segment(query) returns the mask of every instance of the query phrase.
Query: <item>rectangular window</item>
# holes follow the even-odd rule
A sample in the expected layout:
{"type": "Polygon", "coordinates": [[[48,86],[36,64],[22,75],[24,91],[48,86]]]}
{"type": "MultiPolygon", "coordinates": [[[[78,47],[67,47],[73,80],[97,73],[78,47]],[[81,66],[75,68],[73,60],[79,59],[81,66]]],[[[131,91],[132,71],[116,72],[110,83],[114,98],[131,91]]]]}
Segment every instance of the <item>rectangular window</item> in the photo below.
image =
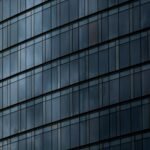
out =
{"type": "Polygon", "coordinates": [[[18,52],[13,52],[15,53],[11,53],[11,75],[17,73],[18,69],[18,52]]]}
{"type": "Polygon", "coordinates": [[[42,16],[43,20],[43,32],[48,31],[51,27],[51,15],[50,8],[46,8],[48,9],[44,9],[43,12],[42,16]]]}
{"type": "Polygon", "coordinates": [[[12,112],[11,115],[11,135],[17,133],[18,133],[19,129],[19,120],[18,111],[14,112],[12,112]]]}
{"type": "Polygon", "coordinates": [[[10,87],[11,93],[10,97],[11,95],[10,99],[11,97],[11,104],[13,104],[17,103],[18,99],[18,86],[17,82],[12,82],[14,83],[11,83],[10,87]]]}
{"type": "Polygon", "coordinates": [[[27,129],[30,129],[34,127],[34,116],[35,116],[34,112],[34,108],[35,107],[31,106],[27,108],[27,129]]]}
{"type": "Polygon", "coordinates": [[[109,34],[108,29],[108,25],[109,25],[108,21],[108,17],[104,17],[106,18],[102,18],[102,41],[104,41],[108,40],[108,32],[109,34]]]}
{"type": "Polygon", "coordinates": [[[14,0],[12,1],[10,0],[11,5],[10,3],[11,9],[10,7],[11,12],[11,16],[15,15],[16,13],[17,15],[18,7],[18,0],[14,0]]]}
{"type": "Polygon", "coordinates": [[[51,70],[49,69],[50,70],[45,70],[43,73],[43,92],[45,93],[51,90],[52,81],[51,80],[51,70]]]}
{"type": "Polygon", "coordinates": [[[45,121],[46,123],[50,123],[52,119],[52,106],[51,102],[53,101],[49,100],[45,102],[45,121]]]}
{"type": "Polygon", "coordinates": [[[10,0],[3,0],[3,19],[5,19],[9,17],[10,15],[10,0]]]}
{"type": "Polygon", "coordinates": [[[17,22],[12,24],[11,24],[10,28],[11,38],[11,45],[13,45],[17,43],[18,39],[18,25],[17,27],[18,23],[17,22]]]}
{"type": "Polygon", "coordinates": [[[60,99],[58,96],[57,98],[53,98],[52,101],[52,121],[55,121],[60,119],[60,99]]]}
{"type": "MultiPolygon", "coordinates": [[[[25,19],[21,19],[23,20],[19,20],[18,25],[18,42],[20,42],[24,40],[25,40],[26,30],[25,31],[26,28],[25,19]]],[[[27,30],[27,32],[28,32],[28,31],[27,30]]]]}
{"type": "Polygon", "coordinates": [[[54,59],[58,57],[59,57],[60,53],[60,38],[58,34],[57,36],[53,36],[52,39],[52,59],[54,59]]]}
{"type": "Polygon", "coordinates": [[[97,10],[98,1],[96,0],[91,0],[93,1],[89,0],[88,0],[88,4],[89,8],[88,6],[89,12],[89,14],[96,12],[97,10]]]}
{"type": "Polygon", "coordinates": [[[58,73],[58,67],[54,67],[53,69],[52,67],[52,90],[56,89],[60,86],[58,84],[59,82],[58,75],[59,71],[58,73]]]}
{"type": "Polygon", "coordinates": [[[38,72],[35,76],[35,84],[34,88],[35,92],[35,96],[37,96],[41,94],[42,94],[42,73],[40,72],[39,74],[38,72]]]}
{"type": "Polygon", "coordinates": [[[36,113],[35,118],[35,127],[42,125],[43,121],[43,103],[38,103],[40,104],[36,104],[35,107],[35,115],[36,113]]]}
{"type": "Polygon", "coordinates": [[[8,115],[4,115],[3,118],[3,131],[2,129],[3,133],[3,138],[9,136],[10,134],[10,114],[6,114],[8,115]]]}
{"type": "Polygon", "coordinates": [[[69,63],[64,63],[66,64],[62,64],[61,67],[61,87],[65,86],[69,84],[69,63]]]}
{"type": "Polygon", "coordinates": [[[34,17],[34,22],[35,20],[34,25],[34,35],[40,34],[42,31],[42,12],[39,12],[35,14],[34,17]]]}
{"type": "Polygon", "coordinates": [[[43,47],[42,42],[38,42],[40,43],[36,43],[34,49],[35,47],[34,57],[35,61],[34,65],[38,65],[42,63],[42,56],[43,48],[42,50],[43,47]]]}
{"type": "Polygon", "coordinates": [[[32,44],[31,46],[27,47],[26,50],[26,61],[27,65],[26,63],[27,67],[28,68],[29,68],[33,66],[34,64],[33,60],[35,59],[33,59],[34,55],[34,48],[32,44]]]}
{"type": "Polygon", "coordinates": [[[32,35],[32,16],[30,16],[26,18],[26,38],[30,38],[32,35]]]}
{"type": "Polygon", "coordinates": [[[150,70],[148,70],[143,72],[142,73],[142,95],[146,95],[150,94],[150,77],[149,79],[150,75],[150,70]]]}
{"type": "Polygon", "coordinates": [[[10,55],[6,55],[8,56],[4,56],[3,59],[3,77],[6,77],[10,75],[10,55]]]}
{"type": "Polygon", "coordinates": [[[43,136],[43,147],[42,147],[44,150],[50,150],[52,146],[52,137],[51,137],[51,132],[45,132],[43,136]],[[44,148],[43,147],[44,147],[44,148]]]}
{"type": "Polygon", "coordinates": [[[69,149],[70,145],[70,126],[64,126],[66,127],[62,127],[61,130],[61,146],[62,150],[69,149]]]}
{"type": "Polygon", "coordinates": [[[76,124],[72,124],[71,127],[71,148],[73,148],[79,146],[79,125],[77,122],[76,124]]]}
{"type": "Polygon", "coordinates": [[[78,18],[79,6],[79,0],[70,0],[69,3],[70,1],[69,5],[69,9],[71,10],[69,10],[70,14],[70,21],[72,21],[78,18]]]}

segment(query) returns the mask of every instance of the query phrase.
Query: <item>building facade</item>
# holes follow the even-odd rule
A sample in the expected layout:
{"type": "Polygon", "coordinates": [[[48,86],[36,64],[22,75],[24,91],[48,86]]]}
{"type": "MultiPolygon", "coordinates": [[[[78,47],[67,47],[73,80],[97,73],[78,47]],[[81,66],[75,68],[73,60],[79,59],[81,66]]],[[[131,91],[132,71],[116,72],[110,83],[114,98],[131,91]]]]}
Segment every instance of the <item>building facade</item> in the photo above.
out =
{"type": "Polygon", "coordinates": [[[0,0],[0,150],[62,150],[71,149],[94,150],[146,150],[150,149],[150,0],[0,0]]]}

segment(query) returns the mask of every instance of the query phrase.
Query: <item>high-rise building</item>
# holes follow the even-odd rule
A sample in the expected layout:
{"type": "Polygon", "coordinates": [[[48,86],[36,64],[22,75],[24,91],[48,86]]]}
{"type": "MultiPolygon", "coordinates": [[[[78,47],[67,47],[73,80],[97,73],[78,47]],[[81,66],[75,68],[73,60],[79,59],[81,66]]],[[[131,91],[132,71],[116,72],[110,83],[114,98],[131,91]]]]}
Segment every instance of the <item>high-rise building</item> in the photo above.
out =
{"type": "Polygon", "coordinates": [[[94,150],[150,150],[150,0],[0,0],[0,150],[62,150],[71,149],[94,150]]]}

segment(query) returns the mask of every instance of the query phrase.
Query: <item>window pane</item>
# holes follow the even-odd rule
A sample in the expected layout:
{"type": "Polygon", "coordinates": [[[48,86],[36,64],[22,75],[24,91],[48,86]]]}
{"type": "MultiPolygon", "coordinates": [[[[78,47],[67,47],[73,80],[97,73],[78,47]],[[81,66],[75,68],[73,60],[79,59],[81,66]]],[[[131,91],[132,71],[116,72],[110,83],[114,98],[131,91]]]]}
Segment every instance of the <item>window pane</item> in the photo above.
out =
{"type": "Polygon", "coordinates": [[[142,5],[141,10],[141,24],[142,28],[149,27],[150,25],[150,19],[147,18],[149,18],[150,10],[150,3],[146,3],[148,4],[142,5]]]}
{"type": "Polygon", "coordinates": [[[3,77],[6,77],[10,75],[10,55],[6,55],[8,56],[3,57],[3,77]]]}
{"type": "Polygon", "coordinates": [[[21,109],[20,112],[20,131],[22,131],[26,130],[26,127],[27,123],[26,125],[27,119],[26,109],[21,109]]]}
{"type": "Polygon", "coordinates": [[[80,49],[82,49],[88,46],[88,26],[86,25],[84,25],[80,27],[79,30],[79,39],[80,45],[80,49]]]}
{"type": "Polygon", "coordinates": [[[71,108],[71,114],[74,115],[79,113],[79,91],[75,91],[77,92],[73,92],[72,95],[72,106],[71,104],[72,108],[71,106],[72,110],[71,108]]]}
{"type": "Polygon", "coordinates": [[[51,137],[51,132],[46,132],[45,134],[44,132],[43,139],[43,144],[44,150],[50,150],[52,146],[50,145],[52,145],[51,140],[52,140],[51,137]]]}
{"type": "Polygon", "coordinates": [[[10,0],[3,0],[3,19],[5,19],[9,17],[10,15],[10,0]]]}
{"type": "Polygon", "coordinates": [[[26,29],[25,26],[26,28],[25,23],[25,19],[21,19],[23,20],[19,20],[18,25],[18,42],[25,40],[26,31],[24,30],[26,29]]]}
{"type": "Polygon", "coordinates": [[[119,34],[121,35],[129,33],[129,10],[125,10],[127,11],[123,11],[119,13],[119,34]]]}
{"type": "Polygon", "coordinates": [[[59,35],[52,37],[52,59],[59,57],[60,53],[60,45],[59,47],[60,40],[59,35]]]}
{"type": "Polygon", "coordinates": [[[52,121],[56,121],[56,120],[60,119],[60,101],[59,97],[57,98],[52,99],[52,121]]]}
{"type": "Polygon", "coordinates": [[[69,63],[68,63],[61,65],[61,87],[65,86],[69,84],[69,63]]]}
{"type": "Polygon", "coordinates": [[[18,5],[18,0],[14,0],[12,1],[10,0],[11,4],[10,7],[11,5],[11,16],[16,14],[18,9],[17,7],[18,7],[17,3],[18,5]]]}
{"type": "Polygon", "coordinates": [[[11,23],[10,31],[11,29],[10,33],[11,31],[11,45],[16,44],[18,40],[18,34],[17,33],[18,29],[17,22],[12,24],[11,23]]]}
{"type": "Polygon", "coordinates": [[[69,149],[70,145],[70,135],[69,137],[70,133],[70,128],[69,127],[71,126],[68,126],[61,128],[61,146],[62,150],[69,149]]]}
{"type": "Polygon", "coordinates": [[[35,75],[35,96],[42,94],[42,73],[39,73],[35,75]]]}
{"type": "Polygon", "coordinates": [[[34,107],[32,106],[33,107],[28,107],[27,110],[27,129],[30,129],[34,127],[34,107]]]}
{"type": "Polygon", "coordinates": [[[48,39],[47,39],[45,44],[46,46],[46,61],[47,61],[51,60],[52,54],[52,49],[51,48],[52,44],[51,41],[52,43],[51,39],[52,38],[48,39]]]}
{"type": "Polygon", "coordinates": [[[11,87],[11,104],[13,104],[17,103],[18,98],[17,93],[18,95],[18,88],[17,90],[18,87],[17,82],[13,82],[10,87],[11,87]]]}
{"type": "Polygon", "coordinates": [[[35,115],[36,113],[35,118],[35,127],[38,126],[42,125],[43,121],[43,103],[38,103],[40,104],[36,104],[35,107],[35,115]]]}
{"type": "Polygon", "coordinates": [[[148,129],[150,126],[150,104],[145,104],[147,105],[143,105],[142,109],[143,115],[143,129],[148,129]]]}
{"type": "Polygon", "coordinates": [[[70,82],[71,84],[77,82],[78,82],[79,78],[79,71],[78,64],[78,60],[73,60],[75,61],[71,61],[70,64],[70,82]]]}
{"type": "Polygon", "coordinates": [[[120,68],[121,68],[129,66],[130,59],[129,56],[129,43],[124,43],[126,44],[121,44],[120,47],[120,68]]]}
{"type": "Polygon", "coordinates": [[[9,136],[10,134],[10,115],[8,114],[9,115],[4,115],[3,118],[3,137],[9,136]]]}
{"type": "Polygon", "coordinates": [[[21,71],[24,70],[25,70],[26,66],[26,53],[25,49],[22,49],[20,52],[20,65],[21,71]]]}
{"type": "Polygon", "coordinates": [[[27,68],[28,68],[32,67],[34,63],[33,62],[34,58],[33,60],[34,52],[34,50],[33,45],[26,48],[26,58],[27,68]]]}
{"type": "Polygon", "coordinates": [[[98,75],[98,53],[93,53],[95,54],[91,54],[89,57],[89,77],[93,77],[97,75],[98,75]]]}
{"type": "Polygon", "coordinates": [[[43,17],[42,15],[43,21],[43,30],[44,32],[50,29],[51,27],[51,17],[50,8],[46,9],[44,9],[43,12],[43,17]]]}
{"type": "Polygon", "coordinates": [[[16,52],[12,53],[11,54],[11,74],[13,74],[17,73],[18,69],[18,53],[16,52]]]}
{"type": "Polygon", "coordinates": [[[51,70],[47,70],[43,72],[43,92],[45,93],[51,90],[51,70]]]}
{"type": "Polygon", "coordinates": [[[104,17],[106,18],[102,18],[102,41],[104,41],[108,40],[108,25],[109,25],[108,21],[108,17],[104,17]]]}
{"type": "Polygon", "coordinates": [[[60,14],[61,20],[61,24],[67,23],[69,20],[69,2],[67,1],[65,1],[61,3],[60,6],[61,13],[60,14]]]}
{"type": "Polygon", "coordinates": [[[126,77],[122,77],[120,80],[120,101],[122,101],[130,99],[131,93],[131,84],[130,86],[131,82],[130,76],[124,76],[126,77]]]}
{"type": "Polygon", "coordinates": [[[78,11],[79,7],[79,3],[78,0],[70,0],[70,6],[69,4],[70,11],[69,9],[70,15],[70,21],[74,20],[78,18],[78,14],[79,10],[78,11]]]}
{"type": "Polygon", "coordinates": [[[53,68],[52,69],[52,90],[59,88],[58,87],[59,80],[58,79],[58,69],[59,68],[55,67],[53,68]]]}
{"type": "Polygon", "coordinates": [[[19,127],[18,124],[19,126],[19,121],[18,112],[17,111],[12,113],[11,114],[11,135],[19,132],[19,127]]]}
{"type": "Polygon", "coordinates": [[[79,146],[79,125],[77,122],[76,124],[72,124],[71,127],[71,147],[73,148],[79,146]]]}
{"type": "Polygon", "coordinates": [[[99,97],[98,90],[98,85],[96,85],[89,88],[89,98],[90,110],[95,109],[99,107],[99,102],[98,95],[99,97]]]}
{"type": "Polygon", "coordinates": [[[109,48],[109,70],[111,71],[115,71],[116,69],[116,47],[111,47],[113,48],[109,48]]]}
{"type": "Polygon", "coordinates": [[[30,38],[32,35],[32,16],[28,17],[26,19],[26,38],[30,38]]]}
{"type": "Polygon", "coordinates": [[[69,95],[65,95],[61,96],[61,118],[64,118],[69,116],[70,114],[70,99],[69,95]]]}
{"type": "Polygon", "coordinates": [[[36,43],[35,46],[35,53],[34,51],[35,57],[35,65],[38,65],[42,63],[42,50],[43,52],[42,46],[42,42],[38,42],[40,43],[36,43]]]}
{"type": "Polygon", "coordinates": [[[52,114],[52,109],[51,104],[52,106],[51,102],[53,101],[49,100],[45,102],[45,121],[46,123],[50,123],[52,118],[51,116],[52,114]]]}
{"type": "Polygon", "coordinates": [[[146,70],[148,71],[144,71],[142,74],[142,94],[145,95],[149,94],[150,92],[150,78],[149,80],[150,74],[150,70],[146,70]]]}
{"type": "Polygon", "coordinates": [[[35,136],[35,145],[34,143],[35,147],[35,150],[41,150],[43,147],[43,138],[42,134],[38,134],[40,135],[35,136]]]}
{"type": "Polygon", "coordinates": [[[89,10],[89,14],[93,13],[97,11],[97,2],[98,4],[97,0],[91,0],[93,1],[89,0],[88,0],[89,10]]]}
{"type": "Polygon", "coordinates": [[[34,25],[34,35],[36,35],[42,32],[42,12],[38,12],[40,13],[37,13],[33,16],[35,16],[34,20],[35,18],[34,22],[35,20],[34,25]]]}

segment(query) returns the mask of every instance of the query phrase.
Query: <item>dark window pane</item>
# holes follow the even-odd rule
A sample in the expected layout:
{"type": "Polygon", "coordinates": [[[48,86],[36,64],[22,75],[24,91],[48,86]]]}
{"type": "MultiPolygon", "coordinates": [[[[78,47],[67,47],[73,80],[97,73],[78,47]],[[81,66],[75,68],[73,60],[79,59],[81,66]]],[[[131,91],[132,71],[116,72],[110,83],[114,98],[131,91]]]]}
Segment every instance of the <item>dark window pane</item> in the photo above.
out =
{"type": "Polygon", "coordinates": [[[126,67],[129,66],[130,61],[129,52],[129,43],[124,43],[126,44],[121,44],[120,47],[120,55],[119,53],[120,57],[120,68],[126,67]]]}
{"type": "Polygon", "coordinates": [[[16,52],[12,53],[11,54],[11,74],[13,74],[17,73],[18,69],[18,53],[16,52]]]}
{"type": "Polygon", "coordinates": [[[71,147],[73,148],[79,146],[79,125],[77,122],[76,124],[72,124],[71,127],[71,147]]]}
{"type": "Polygon", "coordinates": [[[102,18],[102,41],[104,41],[108,40],[108,25],[109,25],[108,21],[108,17],[104,17],[106,18],[102,18]]]}
{"type": "Polygon", "coordinates": [[[60,53],[60,45],[59,47],[60,39],[58,35],[53,37],[52,38],[52,59],[59,57],[60,53]]]}
{"type": "Polygon", "coordinates": [[[35,115],[36,113],[35,118],[35,126],[39,126],[42,125],[43,121],[43,103],[38,103],[40,104],[36,104],[35,107],[35,115]]]}
{"type": "Polygon", "coordinates": [[[72,108],[71,106],[72,110],[71,108],[71,114],[74,115],[79,113],[79,91],[75,91],[77,92],[73,92],[72,95],[72,106],[71,104],[72,108]]]}
{"type": "Polygon", "coordinates": [[[11,23],[10,30],[11,34],[10,32],[11,38],[11,45],[13,45],[17,43],[18,39],[18,33],[17,35],[18,29],[17,22],[12,24],[11,23]]]}
{"type": "Polygon", "coordinates": [[[48,9],[44,9],[43,12],[42,19],[43,17],[43,30],[44,32],[50,29],[51,27],[51,15],[50,8],[46,8],[48,9]]]}
{"type": "Polygon", "coordinates": [[[135,73],[133,77],[133,89],[134,97],[138,97],[141,96],[142,89],[140,88],[142,87],[141,82],[141,73],[135,73]]]}
{"type": "Polygon", "coordinates": [[[17,110],[16,112],[11,113],[11,134],[14,134],[18,132],[19,130],[19,125],[18,127],[19,123],[19,118],[17,110]]]}
{"type": "Polygon", "coordinates": [[[126,77],[122,77],[120,80],[120,101],[122,101],[130,99],[131,93],[131,84],[130,86],[131,82],[130,76],[124,76],[126,77]]]}
{"type": "Polygon", "coordinates": [[[58,82],[59,84],[58,75],[58,69],[59,68],[56,67],[52,68],[52,88],[53,90],[58,88],[58,82]]]}
{"type": "Polygon", "coordinates": [[[140,29],[140,10],[139,6],[135,7],[133,9],[133,30],[135,31],[140,29]]]}
{"type": "Polygon", "coordinates": [[[34,85],[35,89],[35,96],[42,94],[42,73],[39,73],[35,75],[35,87],[34,85]]]}
{"type": "Polygon", "coordinates": [[[61,3],[60,6],[61,13],[60,14],[61,20],[61,24],[67,23],[69,20],[69,2],[67,1],[65,1],[61,3]]]}
{"type": "Polygon", "coordinates": [[[23,20],[19,20],[18,25],[18,42],[25,40],[26,31],[24,30],[26,29],[25,26],[26,28],[25,23],[25,19],[21,19],[23,20]]]}
{"type": "Polygon", "coordinates": [[[18,95],[18,87],[17,82],[13,82],[10,87],[11,87],[11,96],[10,94],[11,98],[11,104],[13,104],[17,103],[18,97],[17,93],[18,95]]]}
{"type": "Polygon", "coordinates": [[[45,102],[45,121],[46,123],[50,123],[51,121],[52,110],[51,103],[53,101],[49,100],[45,102]]]}
{"type": "Polygon", "coordinates": [[[148,71],[144,71],[142,74],[142,94],[145,95],[149,94],[150,92],[150,77],[149,79],[150,75],[150,70],[146,70],[148,71]]]}
{"type": "Polygon", "coordinates": [[[35,14],[34,17],[34,22],[35,20],[34,25],[34,35],[36,35],[42,32],[42,12],[39,12],[35,14]]]}
{"type": "Polygon", "coordinates": [[[69,137],[70,133],[70,128],[69,127],[71,126],[67,126],[62,128],[61,129],[61,147],[63,150],[68,149],[69,149],[70,145],[70,135],[69,137]]]}
{"type": "Polygon", "coordinates": [[[113,47],[109,49],[109,70],[112,71],[116,70],[116,47],[113,47]]]}
{"type": "Polygon", "coordinates": [[[51,90],[51,70],[45,70],[43,73],[43,92],[45,93],[51,90]]]}
{"type": "Polygon", "coordinates": [[[91,0],[93,1],[89,0],[88,0],[89,10],[89,14],[93,13],[97,11],[97,4],[98,4],[97,0],[91,0]]]}
{"type": "Polygon", "coordinates": [[[142,110],[143,114],[143,129],[147,129],[150,128],[150,104],[145,104],[147,105],[143,105],[142,109],[144,110],[142,110]]]}
{"type": "Polygon", "coordinates": [[[10,0],[11,4],[10,3],[11,9],[10,7],[11,11],[11,16],[15,15],[17,12],[18,8],[16,7],[18,7],[17,3],[18,5],[18,0],[14,0],[12,1],[10,0]]]}
{"type": "Polygon", "coordinates": [[[34,127],[34,115],[35,117],[34,112],[34,107],[32,106],[33,107],[28,107],[27,110],[27,129],[30,129],[34,127]]]}
{"type": "Polygon", "coordinates": [[[102,86],[102,96],[103,102],[103,106],[105,106],[109,104],[109,82],[104,82],[102,86]]]}
{"type": "Polygon", "coordinates": [[[50,140],[52,140],[51,136],[51,132],[46,132],[45,134],[44,132],[43,138],[43,142],[44,150],[50,150],[52,146],[50,145],[52,145],[52,141],[50,140]]]}
{"type": "MultiPolygon", "coordinates": [[[[98,26],[97,22],[93,22],[89,24],[89,45],[93,45],[97,43],[98,41],[98,26]]],[[[90,0],[90,1],[91,1],[92,0],[90,0]]]]}
{"type": "Polygon", "coordinates": [[[4,115],[3,118],[3,131],[2,129],[3,133],[3,137],[9,136],[10,134],[10,115],[8,114],[9,115],[4,115]]]}
{"type": "Polygon", "coordinates": [[[119,13],[119,34],[121,35],[129,33],[129,10],[125,10],[127,11],[123,11],[119,13]]]}
{"type": "Polygon", "coordinates": [[[61,65],[61,87],[65,86],[69,84],[69,63],[68,63],[61,65]]]}
{"type": "Polygon", "coordinates": [[[34,146],[35,144],[35,149],[37,150],[41,150],[43,147],[43,138],[42,134],[38,134],[40,135],[36,135],[35,138],[35,143],[34,146]]]}
{"type": "Polygon", "coordinates": [[[27,68],[28,68],[32,67],[34,63],[33,62],[34,58],[33,60],[34,52],[34,50],[33,45],[26,48],[26,58],[27,68]]]}
{"type": "Polygon", "coordinates": [[[56,121],[56,120],[60,119],[60,99],[59,98],[56,98],[52,99],[52,121],[56,121]]]}
{"type": "Polygon", "coordinates": [[[35,57],[34,55],[35,61],[35,65],[38,65],[42,63],[42,49],[43,51],[42,46],[42,42],[38,42],[40,43],[36,43],[35,46],[35,54],[34,52],[35,57]]]}
{"type": "Polygon", "coordinates": [[[18,81],[18,87],[19,85],[18,91],[19,89],[18,93],[19,101],[21,101],[25,99],[26,97],[26,78],[23,79],[18,81]]]}
{"type": "Polygon", "coordinates": [[[78,0],[70,0],[70,6],[69,4],[70,12],[70,21],[74,20],[78,18],[79,7],[79,3],[78,0]]]}

